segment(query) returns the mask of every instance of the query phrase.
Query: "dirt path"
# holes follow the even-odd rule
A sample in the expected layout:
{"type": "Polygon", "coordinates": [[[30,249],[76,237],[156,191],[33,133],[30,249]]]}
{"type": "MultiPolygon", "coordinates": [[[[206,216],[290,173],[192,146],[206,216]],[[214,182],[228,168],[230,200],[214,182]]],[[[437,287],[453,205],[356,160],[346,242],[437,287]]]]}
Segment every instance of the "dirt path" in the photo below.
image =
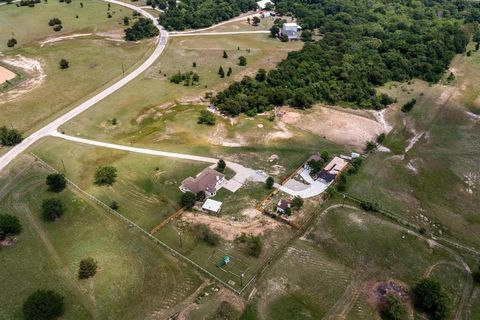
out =
{"type": "Polygon", "coordinates": [[[366,272],[361,272],[356,275],[354,280],[350,283],[340,298],[335,304],[327,313],[323,318],[325,320],[342,320],[346,319],[349,313],[355,304],[361,292],[361,287],[363,282],[368,278],[369,274],[366,272]]]}
{"type": "Polygon", "coordinates": [[[279,223],[271,219],[265,218],[259,212],[258,216],[247,222],[242,222],[227,220],[222,218],[201,213],[185,212],[181,218],[184,221],[194,224],[203,224],[208,225],[211,230],[226,240],[230,241],[234,240],[243,233],[256,236],[262,234],[266,231],[273,229],[279,226],[279,223]]]}
{"type": "Polygon", "coordinates": [[[92,33],[84,33],[82,34],[73,34],[64,36],[52,37],[48,38],[45,40],[40,42],[40,47],[43,47],[44,45],[58,42],[68,40],[77,38],[82,37],[84,37],[92,35],[92,33]]]}

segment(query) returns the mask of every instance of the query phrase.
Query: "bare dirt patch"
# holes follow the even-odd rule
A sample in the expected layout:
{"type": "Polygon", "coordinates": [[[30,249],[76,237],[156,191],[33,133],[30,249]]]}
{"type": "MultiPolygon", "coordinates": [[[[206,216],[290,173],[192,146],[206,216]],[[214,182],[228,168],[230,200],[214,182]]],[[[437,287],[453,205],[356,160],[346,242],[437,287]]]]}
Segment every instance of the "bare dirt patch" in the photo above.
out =
{"type": "Polygon", "coordinates": [[[84,37],[92,35],[91,33],[85,33],[81,34],[74,34],[62,36],[54,37],[49,37],[44,40],[40,42],[40,47],[42,47],[46,45],[46,44],[50,44],[63,41],[77,38],[82,37],[84,37]]]}
{"type": "Polygon", "coordinates": [[[0,67],[0,85],[6,82],[7,81],[12,79],[16,77],[16,74],[13,72],[1,66],[0,67]]]}
{"type": "Polygon", "coordinates": [[[145,120],[149,118],[153,118],[154,120],[158,120],[163,114],[165,111],[169,109],[175,105],[173,102],[168,102],[161,105],[150,108],[141,113],[135,120],[137,124],[142,124],[145,120]]]}
{"type": "Polygon", "coordinates": [[[412,307],[407,285],[396,280],[389,279],[391,280],[376,282],[372,281],[368,281],[364,283],[363,287],[363,291],[367,297],[367,302],[374,308],[378,310],[382,309],[386,303],[386,299],[387,295],[391,294],[395,295],[400,298],[401,301],[406,304],[411,318],[413,314],[413,307],[412,307]]]}
{"type": "Polygon", "coordinates": [[[17,242],[17,238],[13,237],[6,237],[4,240],[0,241],[0,249],[6,247],[12,246],[17,242]]]}
{"type": "Polygon", "coordinates": [[[389,133],[393,128],[393,127],[387,120],[388,115],[387,114],[390,109],[391,111],[390,107],[389,109],[385,109],[378,111],[372,111],[372,114],[375,118],[382,126],[385,133],[389,133]]]}
{"type": "Polygon", "coordinates": [[[354,213],[350,213],[348,216],[350,222],[351,222],[357,225],[363,225],[364,221],[358,214],[354,213]]]}
{"type": "Polygon", "coordinates": [[[208,141],[211,144],[215,145],[219,145],[227,147],[240,147],[248,144],[245,138],[237,133],[234,139],[230,139],[226,138],[227,134],[227,131],[224,124],[223,123],[219,123],[212,132],[209,136],[208,141]]]}
{"type": "Polygon", "coordinates": [[[4,63],[23,70],[28,76],[28,80],[24,81],[13,89],[1,94],[0,95],[0,103],[5,103],[18,97],[36,88],[41,85],[46,77],[41,61],[25,57],[20,55],[15,55],[17,56],[6,57],[2,59],[3,64],[4,63]]]}
{"type": "MultiPolygon", "coordinates": [[[[181,218],[184,221],[194,224],[203,224],[208,225],[211,230],[226,240],[230,241],[234,240],[243,233],[255,236],[263,234],[265,231],[275,229],[280,223],[262,216],[260,213],[251,219],[246,221],[239,222],[226,219],[201,213],[185,212],[181,218]]],[[[252,213],[250,212],[245,216],[252,217],[252,213]]]]}
{"type": "Polygon", "coordinates": [[[280,117],[282,122],[292,125],[300,129],[308,131],[335,142],[351,146],[359,150],[362,149],[367,141],[374,140],[378,135],[384,131],[384,126],[374,119],[367,111],[356,110],[356,113],[345,111],[339,108],[334,108],[318,105],[305,112],[301,112],[288,108],[282,108],[283,116],[280,117]]]}
{"type": "Polygon", "coordinates": [[[287,128],[285,123],[283,122],[277,122],[277,124],[274,129],[280,130],[274,132],[268,133],[265,139],[268,143],[268,141],[279,140],[288,139],[292,137],[293,137],[293,133],[287,128]]]}
{"type": "Polygon", "coordinates": [[[125,34],[123,29],[122,28],[111,30],[107,32],[99,32],[95,35],[101,36],[99,37],[104,37],[108,40],[119,41],[124,41],[124,38],[125,34]]]}

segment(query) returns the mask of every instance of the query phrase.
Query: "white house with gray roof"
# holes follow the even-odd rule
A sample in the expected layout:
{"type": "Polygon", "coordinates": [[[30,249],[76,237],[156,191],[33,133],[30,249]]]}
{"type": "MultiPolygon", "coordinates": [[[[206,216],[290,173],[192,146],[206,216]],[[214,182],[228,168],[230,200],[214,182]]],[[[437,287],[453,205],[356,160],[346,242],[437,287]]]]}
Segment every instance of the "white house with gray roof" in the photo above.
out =
{"type": "Polygon", "coordinates": [[[300,29],[301,31],[301,27],[295,23],[293,22],[289,22],[291,23],[284,23],[281,30],[281,34],[283,35],[287,35],[289,40],[298,40],[299,34],[300,29]]]}

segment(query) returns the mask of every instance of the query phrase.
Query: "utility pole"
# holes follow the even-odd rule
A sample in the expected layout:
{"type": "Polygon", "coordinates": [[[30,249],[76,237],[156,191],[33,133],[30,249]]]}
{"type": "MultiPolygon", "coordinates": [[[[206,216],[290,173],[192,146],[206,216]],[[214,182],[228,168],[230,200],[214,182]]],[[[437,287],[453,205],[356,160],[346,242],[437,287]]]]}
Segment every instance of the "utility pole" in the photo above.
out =
{"type": "Polygon", "coordinates": [[[242,271],[241,275],[240,279],[241,277],[241,287],[243,287],[243,282],[244,274],[242,271]]]}
{"type": "Polygon", "coordinates": [[[345,202],[347,195],[348,194],[343,194],[342,209],[344,206],[345,202]]]}
{"type": "Polygon", "coordinates": [[[66,174],[66,169],[63,159],[61,159],[62,164],[63,168],[63,173],[66,174]]]}
{"type": "Polygon", "coordinates": [[[183,250],[183,245],[182,238],[180,230],[178,233],[180,245],[180,246],[183,250]]]}

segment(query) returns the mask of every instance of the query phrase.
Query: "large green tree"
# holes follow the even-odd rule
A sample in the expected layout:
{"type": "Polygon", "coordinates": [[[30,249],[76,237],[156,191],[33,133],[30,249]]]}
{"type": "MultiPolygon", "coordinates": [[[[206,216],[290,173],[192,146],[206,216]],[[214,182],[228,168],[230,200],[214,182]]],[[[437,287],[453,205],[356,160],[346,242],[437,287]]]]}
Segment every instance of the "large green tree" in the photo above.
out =
{"type": "Polygon", "coordinates": [[[23,304],[23,311],[24,317],[28,320],[45,320],[56,319],[62,316],[65,310],[64,301],[63,296],[56,292],[52,290],[37,290],[31,294],[23,304]]]}
{"type": "Polygon", "coordinates": [[[5,235],[16,235],[22,232],[22,227],[18,218],[14,216],[7,214],[0,214],[0,232],[1,232],[5,235]]]}
{"type": "Polygon", "coordinates": [[[46,185],[48,186],[48,190],[52,192],[56,192],[57,193],[63,191],[66,187],[67,181],[64,175],[59,173],[52,173],[54,174],[49,174],[46,178],[46,185]]]}
{"type": "Polygon", "coordinates": [[[135,22],[133,26],[125,30],[125,39],[128,41],[137,41],[145,38],[149,38],[154,37],[159,35],[159,31],[153,23],[151,19],[141,18],[135,22]]]}
{"type": "Polygon", "coordinates": [[[61,200],[60,199],[52,198],[48,198],[50,199],[45,199],[42,203],[41,210],[42,212],[42,216],[45,221],[54,221],[62,216],[65,212],[65,208],[61,200]]]}
{"type": "Polygon", "coordinates": [[[95,184],[99,186],[103,186],[107,185],[109,186],[114,184],[118,175],[117,174],[117,170],[115,167],[111,166],[105,166],[98,168],[95,173],[95,184]]]}
{"type": "Polygon", "coordinates": [[[413,289],[414,303],[417,308],[429,314],[432,320],[445,320],[450,319],[452,302],[450,297],[438,281],[428,278],[426,278],[419,281],[413,289]]]}

